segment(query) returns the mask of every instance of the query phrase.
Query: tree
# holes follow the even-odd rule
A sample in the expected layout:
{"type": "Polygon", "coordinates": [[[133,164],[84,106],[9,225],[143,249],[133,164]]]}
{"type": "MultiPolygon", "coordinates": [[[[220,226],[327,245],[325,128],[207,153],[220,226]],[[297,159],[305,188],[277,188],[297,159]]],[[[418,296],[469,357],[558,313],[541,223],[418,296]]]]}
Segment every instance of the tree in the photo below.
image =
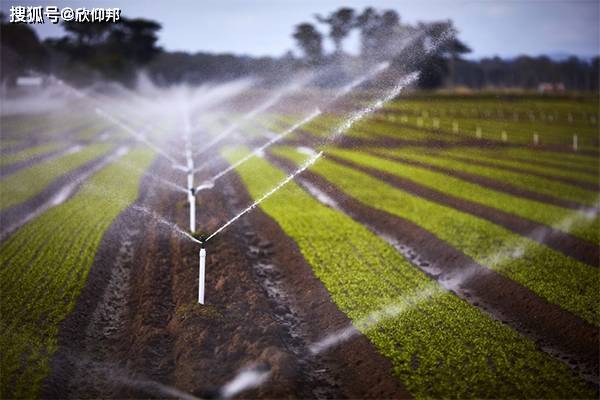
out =
{"type": "Polygon", "coordinates": [[[322,35],[311,23],[303,23],[296,26],[293,36],[296,41],[303,52],[304,56],[308,63],[313,65],[320,64],[323,58],[322,41],[322,35]]]}
{"type": "Polygon", "coordinates": [[[402,69],[414,71],[419,71],[418,86],[423,89],[433,89],[442,86],[446,78],[453,73],[453,66],[455,61],[461,57],[459,56],[471,50],[456,37],[458,33],[451,20],[439,22],[427,23],[420,23],[415,27],[410,44],[404,47],[394,60],[394,63],[402,69]]]}
{"type": "Polygon", "coordinates": [[[38,38],[37,34],[27,24],[15,24],[6,22],[4,14],[0,12],[0,37],[1,67],[0,74],[2,81],[6,81],[10,85],[14,85],[18,76],[26,73],[30,71],[36,71],[43,72],[47,70],[47,60],[48,54],[45,48],[38,38]]]}
{"type": "Polygon", "coordinates": [[[47,41],[52,48],[67,54],[72,62],[79,63],[98,71],[106,78],[116,80],[126,84],[133,83],[136,69],[147,64],[160,53],[161,49],[156,44],[158,39],[156,33],[162,26],[154,21],[142,19],[131,19],[123,17],[116,23],[106,23],[84,24],[73,22],[65,22],[63,25],[68,35],[60,39],[47,41]]]}
{"type": "Polygon", "coordinates": [[[321,23],[329,25],[329,35],[334,44],[334,54],[339,56],[342,52],[342,42],[356,25],[354,9],[349,8],[341,8],[333,12],[327,17],[323,17],[319,15],[316,15],[316,19],[321,23]]]}
{"type": "Polygon", "coordinates": [[[401,24],[399,15],[393,10],[387,10],[381,13],[369,7],[364,10],[356,19],[356,26],[360,30],[361,48],[361,54],[365,59],[373,62],[388,59],[400,52],[408,35],[410,34],[411,28],[401,24]]]}

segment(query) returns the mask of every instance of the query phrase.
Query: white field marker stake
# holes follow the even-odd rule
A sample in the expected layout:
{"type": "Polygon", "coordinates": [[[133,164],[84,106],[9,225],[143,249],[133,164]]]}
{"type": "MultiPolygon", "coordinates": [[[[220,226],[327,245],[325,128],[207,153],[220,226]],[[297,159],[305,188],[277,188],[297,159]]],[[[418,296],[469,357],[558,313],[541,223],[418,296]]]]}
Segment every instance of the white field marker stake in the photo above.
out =
{"type": "Polygon", "coordinates": [[[573,135],[573,150],[576,151],[578,150],[578,137],[575,133],[575,135],[573,135]]]}
{"type": "Polygon", "coordinates": [[[533,143],[534,145],[538,145],[539,143],[539,135],[536,133],[534,133],[533,136],[533,143]]]}
{"type": "Polygon", "coordinates": [[[199,275],[198,298],[198,303],[203,305],[205,297],[205,264],[206,252],[204,247],[201,247],[199,254],[199,275]]]}
{"type": "Polygon", "coordinates": [[[507,140],[507,135],[506,131],[502,131],[501,136],[503,142],[506,142],[507,140]]]}
{"type": "Polygon", "coordinates": [[[452,129],[454,133],[458,133],[459,127],[459,126],[458,122],[454,121],[452,125],[452,129]]]}
{"type": "Polygon", "coordinates": [[[479,140],[480,139],[482,138],[482,131],[480,127],[476,127],[476,136],[479,140]]]}

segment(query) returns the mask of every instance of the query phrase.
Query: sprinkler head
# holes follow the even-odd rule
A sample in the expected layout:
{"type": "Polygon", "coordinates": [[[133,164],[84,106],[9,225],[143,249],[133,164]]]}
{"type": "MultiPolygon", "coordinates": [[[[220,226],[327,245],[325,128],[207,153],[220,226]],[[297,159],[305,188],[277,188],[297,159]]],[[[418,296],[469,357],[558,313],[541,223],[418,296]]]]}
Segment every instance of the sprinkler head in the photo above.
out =
{"type": "Polygon", "coordinates": [[[208,234],[204,233],[206,232],[201,232],[197,231],[193,233],[192,232],[192,236],[200,242],[201,249],[202,248],[204,248],[208,234]]]}

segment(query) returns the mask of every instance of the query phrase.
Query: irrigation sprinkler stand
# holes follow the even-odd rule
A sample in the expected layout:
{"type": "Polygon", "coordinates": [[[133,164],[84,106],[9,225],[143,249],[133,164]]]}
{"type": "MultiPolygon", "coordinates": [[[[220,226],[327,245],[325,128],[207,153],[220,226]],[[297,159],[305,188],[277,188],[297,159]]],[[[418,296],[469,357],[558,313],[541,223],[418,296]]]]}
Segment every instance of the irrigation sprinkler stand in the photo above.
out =
{"type": "Polygon", "coordinates": [[[204,305],[205,291],[205,264],[206,252],[204,247],[204,243],[201,243],[201,247],[199,253],[199,275],[198,298],[198,303],[204,305]]]}

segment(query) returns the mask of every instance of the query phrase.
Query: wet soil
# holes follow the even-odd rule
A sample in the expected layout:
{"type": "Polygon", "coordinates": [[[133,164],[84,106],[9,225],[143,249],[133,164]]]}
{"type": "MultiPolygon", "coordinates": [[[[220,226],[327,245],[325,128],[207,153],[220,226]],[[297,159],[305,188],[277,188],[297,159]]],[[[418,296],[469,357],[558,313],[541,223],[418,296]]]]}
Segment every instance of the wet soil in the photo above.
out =
{"type": "MultiPolygon", "coordinates": [[[[207,243],[206,305],[197,305],[198,246],[130,207],[112,225],[105,235],[86,284],[75,309],[61,327],[58,350],[52,361],[52,373],[44,384],[43,396],[51,398],[85,398],[212,397],[237,396],[255,398],[408,398],[409,394],[392,374],[390,362],[379,354],[365,337],[357,336],[326,353],[313,357],[309,345],[329,332],[347,326],[350,321],[337,308],[300,253],[295,243],[282,232],[278,225],[258,208],[207,243]],[[239,392],[224,390],[235,376],[244,370],[264,373],[268,377],[262,385],[239,392]]],[[[235,174],[229,174],[218,190],[199,192],[196,215],[203,231],[211,232],[250,203],[250,197],[235,174]]],[[[188,214],[186,196],[152,187],[150,179],[145,179],[137,207],[146,207],[167,220],[186,227],[188,214]]],[[[149,171],[169,179],[178,174],[158,160],[149,171]]]]}
{"type": "MultiPolygon", "coordinates": [[[[394,246],[412,263],[431,277],[469,303],[535,341],[541,350],[545,351],[562,361],[593,385],[598,385],[599,361],[597,355],[600,342],[598,328],[538,296],[520,284],[478,263],[458,250],[412,222],[366,205],[345,194],[324,178],[308,170],[302,173],[301,181],[306,190],[319,200],[345,213],[377,234],[394,246]]],[[[289,161],[270,154],[270,159],[285,170],[292,171],[297,167],[289,161]]]]}

